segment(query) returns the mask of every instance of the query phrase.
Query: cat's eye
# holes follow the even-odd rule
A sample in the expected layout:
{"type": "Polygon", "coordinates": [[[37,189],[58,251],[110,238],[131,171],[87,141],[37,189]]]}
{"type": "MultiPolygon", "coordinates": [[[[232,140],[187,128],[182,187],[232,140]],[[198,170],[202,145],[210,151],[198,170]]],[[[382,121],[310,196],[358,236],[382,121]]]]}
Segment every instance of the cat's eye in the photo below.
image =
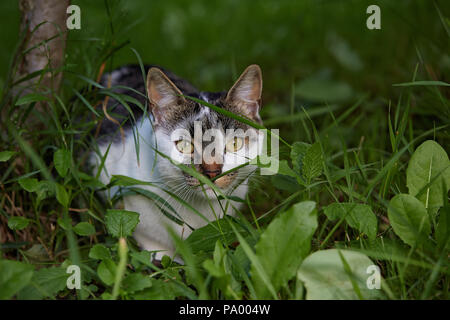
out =
{"type": "Polygon", "coordinates": [[[176,142],[176,147],[178,151],[184,154],[192,154],[194,150],[194,147],[192,143],[186,140],[180,140],[176,142]]]}
{"type": "Polygon", "coordinates": [[[229,152],[235,152],[239,150],[243,147],[244,141],[242,138],[238,137],[234,137],[233,139],[229,140],[226,144],[226,150],[229,152]]]}

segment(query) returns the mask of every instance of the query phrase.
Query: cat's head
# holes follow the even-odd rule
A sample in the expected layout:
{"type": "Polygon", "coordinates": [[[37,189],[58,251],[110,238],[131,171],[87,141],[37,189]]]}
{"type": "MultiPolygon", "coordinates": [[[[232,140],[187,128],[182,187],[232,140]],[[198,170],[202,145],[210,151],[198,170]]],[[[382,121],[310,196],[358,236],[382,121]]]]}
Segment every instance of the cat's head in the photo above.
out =
{"type": "MultiPolygon", "coordinates": [[[[246,183],[249,176],[255,171],[256,167],[252,165],[243,165],[257,155],[261,148],[262,142],[261,134],[252,127],[183,96],[183,94],[169,78],[159,68],[151,68],[148,73],[147,80],[147,90],[154,121],[154,126],[157,145],[158,150],[168,156],[173,162],[185,164],[194,168],[209,179],[225,193],[230,194],[242,183],[246,183]],[[236,171],[230,171],[238,166],[236,171]]],[[[214,93],[198,93],[197,98],[257,123],[262,123],[259,113],[261,105],[262,80],[261,69],[256,65],[249,65],[228,92],[214,93]]],[[[164,157],[158,157],[159,172],[164,175],[164,179],[169,186],[198,195],[205,195],[198,180],[177,167],[164,157]]],[[[214,193],[205,185],[207,197],[213,197],[214,193]]]]}

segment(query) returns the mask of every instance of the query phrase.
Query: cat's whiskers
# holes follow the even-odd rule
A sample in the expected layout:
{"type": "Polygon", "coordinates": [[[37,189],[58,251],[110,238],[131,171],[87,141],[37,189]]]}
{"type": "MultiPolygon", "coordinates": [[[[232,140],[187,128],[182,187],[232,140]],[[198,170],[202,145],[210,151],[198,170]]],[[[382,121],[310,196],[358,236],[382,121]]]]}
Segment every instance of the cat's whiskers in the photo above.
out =
{"type": "MultiPolygon", "coordinates": [[[[185,183],[181,182],[174,186],[167,186],[167,184],[165,185],[169,188],[166,190],[176,195],[181,199],[183,194],[187,187],[185,183]]],[[[175,197],[173,197],[168,194],[164,197],[165,201],[162,205],[165,206],[167,205],[173,207],[172,204],[177,203],[177,205],[182,205],[182,203],[175,197]]],[[[179,209],[177,206],[176,210],[174,207],[175,213],[179,209]]]]}

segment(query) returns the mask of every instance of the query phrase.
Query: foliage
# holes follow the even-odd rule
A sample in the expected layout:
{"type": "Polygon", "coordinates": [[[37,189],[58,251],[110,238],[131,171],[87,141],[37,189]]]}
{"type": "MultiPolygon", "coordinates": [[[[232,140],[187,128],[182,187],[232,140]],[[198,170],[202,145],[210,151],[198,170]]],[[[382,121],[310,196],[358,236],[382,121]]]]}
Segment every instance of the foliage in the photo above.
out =
{"type": "MultiPolygon", "coordinates": [[[[128,3],[80,1],[88,9],[82,19],[93,26],[70,34],[61,92],[34,91],[20,97],[21,81],[14,78],[16,67],[13,60],[0,80],[4,84],[0,102],[0,299],[420,299],[448,299],[449,285],[448,256],[450,232],[450,165],[448,156],[450,112],[448,94],[449,57],[448,10],[444,2],[379,1],[383,14],[383,30],[371,31],[360,25],[368,2],[340,4],[303,1],[244,2],[228,1],[192,2],[185,11],[177,0],[163,6],[158,2],[146,2],[148,14],[134,1],[128,3]],[[131,236],[139,221],[138,213],[117,208],[121,198],[111,190],[120,190],[121,195],[140,194],[161,205],[164,200],[148,190],[139,188],[140,181],[117,175],[105,186],[96,172],[90,172],[88,155],[99,124],[109,121],[101,103],[110,96],[129,105],[133,99],[98,85],[97,80],[103,73],[127,62],[159,63],[189,79],[196,80],[202,89],[226,89],[246,64],[259,63],[264,71],[264,106],[261,113],[266,128],[280,128],[280,170],[273,176],[256,176],[250,183],[250,193],[247,199],[231,199],[220,193],[211,201],[241,201],[247,205],[233,217],[225,217],[194,231],[185,242],[175,239],[182,266],[166,255],[158,266],[151,263],[151,252],[141,250],[131,236]],[[375,265],[381,270],[381,289],[370,290],[366,284],[368,267],[375,265]],[[67,268],[74,264],[81,268],[81,289],[69,289],[67,268]],[[236,12],[231,25],[226,12],[236,12]]],[[[174,207],[163,213],[175,221],[179,221],[174,207]]],[[[188,203],[174,196],[177,203],[197,213],[188,203]]],[[[252,162],[264,169],[263,160],[252,162]]],[[[203,177],[203,182],[216,186],[203,177]]]]}

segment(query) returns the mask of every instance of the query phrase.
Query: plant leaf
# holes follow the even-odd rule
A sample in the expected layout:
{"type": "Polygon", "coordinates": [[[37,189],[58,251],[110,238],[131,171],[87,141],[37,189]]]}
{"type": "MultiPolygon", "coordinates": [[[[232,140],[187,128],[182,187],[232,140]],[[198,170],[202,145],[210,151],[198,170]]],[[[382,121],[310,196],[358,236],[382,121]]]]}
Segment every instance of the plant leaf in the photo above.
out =
{"type": "Polygon", "coordinates": [[[32,265],[16,261],[6,260],[0,260],[0,300],[6,300],[11,298],[29,283],[33,275],[33,269],[34,269],[32,265]]]}
{"type": "Polygon", "coordinates": [[[370,240],[374,240],[376,238],[377,228],[377,219],[370,206],[364,204],[352,203],[332,203],[331,205],[327,206],[324,210],[325,215],[331,220],[342,219],[340,218],[345,217],[345,221],[352,227],[366,234],[370,240]]]}
{"type": "Polygon", "coordinates": [[[422,202],[410,195],[406,194],[399,194],[390,200],[388,211],[388,216],[391,224],[395,232],[403,241],[411,246],[425,241],[427,236],[431,232],[431,228],[427,212],[422,202]]]}
{"type": "Polygon", "coordinates": [[[144,251],[135,252],[131,252],[130,255],[132,259],[131,261],[134,266],[136,262],[138,264],[136,265],[143,264],[147,266],[150,267],[153,265],[151,264],[152,258],[152,253],[148,251],[142,250],[144,251]]]}
{"type": "Polygon", "coordinates": [[[367,286],[367,279],[371,275],[367,273],[368,267],[374,264],[367,256],[361,253],[347,250],[330,249],[317,251],[307,257],[303,262],[297,274],[298,278],[303,281],[307,291],[306,300],[327,300],[344,299],[346,300],[359,298],[354,286],[357,286],[363,298],[368,299],[375,299],[383,297],[381,291],[374,289],[370,290],[367,286]],[[346,265],[351,270],[346,270],[346,265]],[[339,250],[342,255],[342,259],[339,254],[339,250]]]}
{"type": "Polygon", "coordinates": [[[303,160],[304,157],[309,148],[311,148],[311,144],[310,144],[303,142],[295,142],[292,146],[290,157],[291,157],[292,162],[294,170],[295,170],[300,173],[302,168],[303,160]]]}
{"type": "Polygon", "coordinates": [[[127,293],[132,293],[143,290],[152,286],[152,282],[149,276],[139,273],[135,273],[127,276],[123,281],[123,289],[127,291],[127,293]]]}
{"type": "Polygon", "coordinates": [[[104,246],[105,245],[100,244],[96,244],[90,249],[89,253],[89,257],[93,259],[102,260],[107,259],[111,259],[111,255],[109,249],[104,246]]]}
{"type": "Polygon", "coordinates": [[[22,178],[18,180],[19,184],[22,188],[28,192],[34,192],[37,190],[39,182],[38,181],[36,178],[22,178]]]}
{"type": "Polygon", "coordinates": [[[319,142],[315,142],[311,147],[307,149],[302,161],[302,167],[301,171],[303,176],[306,180],[309,185],[311,180],[321,175],[323,168],[323,157],[321,147],[319,142]]]}
{"type": "Polygon", "coordinates": [[[175,286],[173,281],[165,282],[161,279],[152,279],[152,283],[151,287],[145,289],[137,292],[132,295],[132,299],[137,300],[172,300],[176,297],[175,290],[175,286]]]}
{"type": "Polygon", "coordinates": [[[109,286],[113,284],[114,283],[117,266],[116,265],[111,259],[106,259],[102,260],[97,269],[97,273],[99,277],[105,284],[109,286]]]}
{"type": "Polygon", "coordinates": [[[48,100],[48,97],[44,96],[45,95],[34,93],[32,93],[21,97],[16,101],[15,105],[18,106],[35,102],[41,101],[48,100]]]}
{"type": "Polygon", "coordinates": [[[73,227],[74,232],[79,235],[84,236],[89,236],[95,234],[95,227],[91,224],[87,222],[81,222],[79,223],[73,227]]]}
{"type": "Polygon", "coordinates": [[[63,149],[58,149],[54,154],[53,159],[55,167],[58,173],[61,177],[65,177],[66,176],[71,163],[71,153],[69,150],[63,149]]]}
{"type": "Polygon", "coordinates": [[[69,196],[64,186],[61,185],[57,183],[55,183],[56,188],[56,197],[58,201],[62,206],[67,207],[68,207],[69,203],[69,196]]]}
{"type": "Polygon", "coordinates": [[[0,162],[5,162],[9,160],[16,152],[12,151],[3,151],[1,152],[0,153],[0,162]]]}
{"type": "MultiPolygon", "coordinates": [[[[224,245],[228,245],[236,241],[237,241],[236,235],[230,225],[233,222],[228,218],[223,218],[218,220],[210,222],[209,224],[203,227],[197,229],[192,232],[186,240],[186,242],[190,247],[194,254],[198,252],[203,251],[208,253],[214,251],[216,242],[220,239],[224,245]]],[[[236,229],[245,236],[246,234],[244,229],[237,224],[235,224],[236,229]]]]}
{"type": "Polygon", "coordinates": [[[67,283],[67,279],[69,276],[64,268],[60,267],[53,267],[49,268],[43,268],[33,274],[32,281],[33,285],[29,285],[19,292],[18,299],[33,300],[37,300],[41,299],[45,297],[51,297],[55,296],[58,292],[66,288],[67,283]]]}
{"type": "Polygon", "coordinates": [[[415,151],[410,159],[406,173],[407,175],[407,185],[410,195],[417,197],[424,204],[426,209],[430,212],[434,214],[438,211],[439,207],[443,206],[445,198],[450,188],[450,161],[448,156],[444,149],[439,144],[432,140],[428,140],[421,144],[415,151]]]}
{"type": "Polygon", "coordinates": [[[21,230],[27,227],[30,221],[30,220],[24,217],[18,216],[13,216],[15,217],[10,217],[8,220],[8,227],[13,230],[21,230]]]}
{"type": "MultiPolygon", "coordinates": [[[[317,213],[314,202],[310,201],[304,201],[296,204],[281,214],[273,220],[262,234],[255,247],[256,255],[259,259],[267,275],[271,280],[273,286],[276,291],[286,284],[288,280],[295,276],[296,272],[302,261],[310,251],[311,239],[317,227],[317,213]]],[[[252,264],[251,272],[253,281],[258,298],[262,299],[270,297],[270,293],[252,264]]]]}
{"type": "Polygon", "coordinates": [[[105,220],[108,233],[117,238],[131,236],[135,228],[139,222],[139,213],[125,210],[108,209],[105,218],[105,220]]]}

